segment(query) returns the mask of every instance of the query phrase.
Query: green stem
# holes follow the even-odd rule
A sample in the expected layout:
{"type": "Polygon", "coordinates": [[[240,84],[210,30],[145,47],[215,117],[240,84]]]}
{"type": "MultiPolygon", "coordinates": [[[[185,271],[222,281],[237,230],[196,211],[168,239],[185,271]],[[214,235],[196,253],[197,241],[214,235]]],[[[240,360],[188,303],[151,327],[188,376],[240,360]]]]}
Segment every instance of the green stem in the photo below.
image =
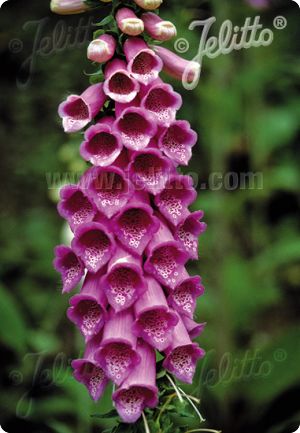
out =
{"type": "Polygon", "coordinates": [[[145,433],[151,433],[150,430],[147,420],[146,416],[145,415],[143,410],[142,415],[143,421],[144,423],[145,433]]]}
{"type": "Polygon", "coordinates": [[[179,387],[178,388],[180,392],[181,392],[191,405],[199,417],[200,418],[200,422],[204,422],[205,420],[202,416],[200,412],[196,406],[193,402],[191,398],[179,387]]]}
{"type": "Polygon", "coordinates": [[[167,373],[166,376],[170,382],[174,389],[177,395],[180,402],[183,403],[184,401],[180,392],[174,381],[172,379],[167,373]]]}
{"type": "Polygon", "coordinates": [[[162,407],[157,417],[156,422],[159,426],[159,422],[161,417],[163,413],[166,409],[169,404],[177,394],[175,393],[167,397],[166,401],[162,407]]]}
{"type": "Polygon", "coordinates": [[[207,429],[204,428],[200,429],[196,429],[190,430],[184,433],[192,433],[201,432],[216,433],[223,433],[220,431],[215,430],[211,429],[207,429]]]}

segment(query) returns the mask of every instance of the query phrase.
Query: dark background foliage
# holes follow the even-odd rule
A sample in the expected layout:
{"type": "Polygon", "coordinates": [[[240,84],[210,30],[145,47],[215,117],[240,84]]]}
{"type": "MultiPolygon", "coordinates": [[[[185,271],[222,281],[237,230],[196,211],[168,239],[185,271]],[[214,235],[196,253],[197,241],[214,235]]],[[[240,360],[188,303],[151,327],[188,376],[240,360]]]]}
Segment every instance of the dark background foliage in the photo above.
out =
{"type": "MultiPolygon", "coordinates": [[[[245,19],[259,14],[265,27],[273,28],[273,19],[279,15],[285,16],[288,24],[285,30],[274,30],[274,41],[271,46],[239,51],[211,60],[205,58],[199,86],[193,92],[183,91],[181,83],[172,83],[184,95],[184,105],[179,116],[189,120],[200,135],[189,170],[197,173],[200,179],[199,196],[194,208],[204,210],[209,228],[200,240],[200,260],[189,265],[192,273],[201,272],[207,293],[199,302],[196,319],[209,323],[199,341],[208,354],[199,365],[193,386],[184,388],[201,400],[201,411],[207,420],[204,426],[221,430],[225,433],[292,433],[300,423],[300,369],[299,287],[300,279],[299,200],[299,123],[300,113],[299,90],[299,9],[293,1],[276,1],[263,11],[257,11],[241,0],[166,0],[161,14],[177,23],[179,37],[185,37],[190,43],[190,50],[184,55],[190,59],[196,54],[200,38],[200,30],[188,31],[190,21],[215,15],[218,19],[210,34],[216,34],[223,20],[228,19],[241,26],[245,19]],[[204,187],[215,173],[235,172],[240,180],[244,173],[253,172],[263,176],[263,183],[236,189],[204,187]]],[[[85,55],[87,43],[92,34],[91,22],[98,21],[109,12],[109,7],[81,16],[61,17],[50,14],[48,1],[10,0],[0,10],[1,91],[1,251],[0,320],[1,364],[0,425],[10,433],[79,433],[100,432],[110,423],[90,415],[111,410],[109,389],[100,404],[93,404],[83,386],[73,380],[69,366],[70,359],[79,355],[82,348],[82,339],[64,314],[69,300],[61,296],[59,276],[52,270],[53,246],[69,238],[66,229],[56,212],[57,189],[52,184],[69,180],[62,173],[79,173],[86,167],[77,154],[81,136],[68,137],[63,133],[56,112],[58,103],[70,92],[81,92],[89,81],[83,72],[94,72],[85,55]],[[77,26],[84,28],[76,35],[77,26]]],[[[190,428],[198,426],[195,419],[190,428]]]]}

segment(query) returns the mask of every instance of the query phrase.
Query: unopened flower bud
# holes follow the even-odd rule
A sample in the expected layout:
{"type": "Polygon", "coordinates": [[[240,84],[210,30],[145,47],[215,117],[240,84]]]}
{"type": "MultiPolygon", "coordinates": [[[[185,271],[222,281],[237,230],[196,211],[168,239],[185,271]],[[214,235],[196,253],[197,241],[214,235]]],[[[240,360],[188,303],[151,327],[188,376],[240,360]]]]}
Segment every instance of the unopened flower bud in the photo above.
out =
{"type": "Polygon", "coordinates": [[[142,20],[138,18],[132,10],[128,8],[122,8],[120,9],[119,9],[116,15],[116,19],[119,29],[124,33],[131,36],[137,36],[143,32],[144,30],[144,24],[142,20]]]}
{"type": "Polygon", "coordinates": [[[116,41],[114,37],[108,34],[103,34],[98,38],[90,42],[87,52],[87,57],[91,60],[100,63],[104,63],[110,60],[114,56],[116,48],[116,41]]]}

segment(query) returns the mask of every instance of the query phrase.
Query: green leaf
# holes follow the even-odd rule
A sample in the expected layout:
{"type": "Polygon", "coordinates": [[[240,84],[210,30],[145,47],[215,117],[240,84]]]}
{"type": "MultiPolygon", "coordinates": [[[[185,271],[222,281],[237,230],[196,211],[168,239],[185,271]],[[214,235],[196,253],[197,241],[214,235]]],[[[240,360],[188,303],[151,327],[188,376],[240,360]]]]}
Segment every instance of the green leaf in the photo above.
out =
{"type": "Polygon", "coordinates": [[[156,375],[157,380],[163,378],[166,374],[166,370],[161,370],[157,375],[157,377],[156,375]]]}
{"type": "Polygon", "coordinates": [[[5,326],[0,326],[0,338],[4,344],[17,351],[21,353],[25,352],[26,346],[26,325],[21,312],[14,299],[10,293],[2,286],[0,286],[0,315],[2,322],[5,326]]]}
{"type": "Polygon", "coordinates": [[[114,19],[115,18],[111,15],[109,15],[106,17],[101,21],[98,23],[93,24],[98,27],[102,27],[106,26],[111,23],[114,19]]]}
{"type": "Polygon", "coordinates": [[[96,30],[93,34],[93,39],[96,39],[105,33],[105,30],[103,29],[100,29],[96,30]]]}
{"type": "Polygon", "coordinates": [[[239,386],[241,391],[250,398],[258,405],[265,403],[274,398],[290,386],[294,386],[300,379],[300,372],[299,368],[300,362],[300,345],[295,342],[300,342],[300,329],[296,327],[292,328],[288,328],[282,332],[281,336],[271,342],[262,349],[259,353],[260,359],[260,363],[256,369],[255,376],[244,384],[240,383],[239,386]]]}
{"type": "Polygon", "coordinates": [[[64,424],[60,422],[56,421],[52,420],[54,421],[49,421],[48,425],[56,432],[54,433],[72,433],[73,431],[70,427],[65,424],[64,424]]]}
{"type": "Polygon", "coordinates": [[[117,418],[118,416],[118,414],[116,410],[114,409],[104,414],[92,414],[91,417],[94,418],[104,419],[117,418]]]}

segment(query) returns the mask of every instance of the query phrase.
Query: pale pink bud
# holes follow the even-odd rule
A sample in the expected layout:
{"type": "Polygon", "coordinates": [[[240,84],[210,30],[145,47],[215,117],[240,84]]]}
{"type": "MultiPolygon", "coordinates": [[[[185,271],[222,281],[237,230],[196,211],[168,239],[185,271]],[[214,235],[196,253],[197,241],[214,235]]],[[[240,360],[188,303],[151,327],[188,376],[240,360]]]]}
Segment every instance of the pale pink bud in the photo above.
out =
{"type": "Polygon", "coordinates": [[[87,11],[89,8],[87,4],[82,0],[51,0],[51,4],[50,5],[51,11],[55,13],[64,15],[81,13],[87,11]]]}
{"type": "Polygon", "coordinates": [[[164,0],[134,0],[137,5],[142,8],[148,10],[154,10],[158,8],[159,8],[163,1],[164,0]]]}
{"type": "Polygon", "coordinates": [[[164,65],[163,69],[166,73],[175,78],[181,80],[186,83],[194,83],[198,81],[200,76],[201,68],[200,64],[198,62],[186,60],[169,50],[160,46],[153,46],[151,47],[162,60],[164,65]]]}
{"type": "Polygon", "coordinates": [[[177,31],[175,26],[172,22],[161,19],[157,14],[150,12],[144,13],[141,17],[144,23],[145,31],[154,39],[161,41],[167,41],[171,39],[177,35],[177,31]]]}
{"type": "Polygon", "coordinates": [[[104,63],[110,60],[114,56],[116,48],[116,41],[114,37],[108,34],[103,34],[98,38],[90,42],[87,52],[87,56],[89,60],[94,61],[100,63],[104,63]]]}
{"type": "Polygon", "coordinates": [[[131,36],[137,36],[141,34],[144,30],[144,24],[142,20],[138,18],[132,10],[128,8],[122,8],[117,11],[116,18],[117,24],[120,30],[124,33],[131,36]]]}

